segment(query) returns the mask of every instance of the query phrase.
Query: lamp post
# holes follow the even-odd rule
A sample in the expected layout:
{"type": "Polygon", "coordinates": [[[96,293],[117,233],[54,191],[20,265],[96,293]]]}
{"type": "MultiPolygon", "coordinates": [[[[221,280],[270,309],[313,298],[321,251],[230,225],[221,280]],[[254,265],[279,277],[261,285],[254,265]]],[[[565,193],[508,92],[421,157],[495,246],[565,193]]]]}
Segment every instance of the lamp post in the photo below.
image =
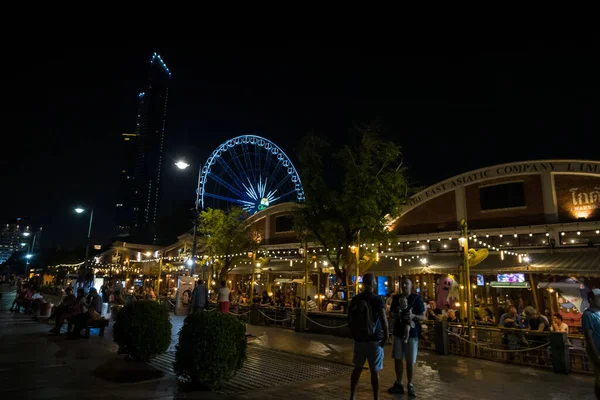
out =
{"type": "Polygon", "coordinates": [[[467,322],[470,333],[471,328],[471,324],[473,319],[473,311],[471,305],[471,288],[470,275],[469,254],[468,231],[468,226],[466,220],[462,219],[460,222],[461,228],[461,236],[459,239],[459,243],[462,248],[463,246],[463,276],[464,274],[463,282],[466,292],[466,299],[463,299],[463,309],[467,308],[466,309],[467,322]]]}
{"type": "Polygon", "coordinates": [[[307,291],[308,289],[308,278],[309,274],[308,267],[308,255],[307,242],[304,242],[304,247],[299,249],[300,254],[305,256],[304,257],[305,272],[304,281],[304,309],[305,315],[307,315],[307,311],[308,295],[307,291]]]}
{"type": "Polygon", "coordinates": [[[248,257],[252,260],[251,263],[251,272],[252,270],[250,286],[249,295],[250,300],[253,300],[254,288],[255,272],[255,268],[256,252],[252,251],[248,251],[248,257]]]}
{"type": "MultiPolygon", "coordinates": [[[[91,232],[93,221],[94,210],[92,208],[90,211],[90,216],[88,230],[86,245],[86,250],[84,264],[86,268],[89,266],[89,245],[91,234],[91,232]]],[[[82,214],[86,211],[86,209],[79,207],[78,207],[73,210],[78,214],[82,214]]]]}
{"type": "MultiPolygon", "coordinates": [[[[193,211],[194,209],[194,221],[193,240],[191,257],[190,276],[193,276],[193,272],[195,265],[196,256],[197,240],[197,236],[199,213],[199,207],[200,179],[202,170],[202,166],[200,166],[198,182],[196,193],[195,205],[193,211]]],[[[175,164],[181,171],[187,168],[191,165],[181,160],[175,163],[175,164]]]]}

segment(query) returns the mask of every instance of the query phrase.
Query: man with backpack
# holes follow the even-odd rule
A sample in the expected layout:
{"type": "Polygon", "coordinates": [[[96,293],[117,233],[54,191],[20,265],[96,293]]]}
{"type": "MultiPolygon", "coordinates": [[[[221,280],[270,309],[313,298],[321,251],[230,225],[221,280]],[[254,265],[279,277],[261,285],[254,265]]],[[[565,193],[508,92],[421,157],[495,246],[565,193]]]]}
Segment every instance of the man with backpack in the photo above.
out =
{"type": "Polygon", "coordinates": [[[354,369],[351,376],[351,399],[355,399],[357,386],[365,361],[368,361],[371,374],[371,382],[374,399],[378,399],[379,387],[379,371],[383,369],[383,363],[384,353],[383,348],[389,335],[389,329],[386,314],[385,303],[382,298],[374,294],[375,278],[371,273],[363,275],[363,292],[354,296],[349,306],[348,319],[349,330],[354,341],[353,361],[354,369]]]}
{"type": "Polygon", "coordinates": [[[415,390],[412,381],[417,356],[420,322],[426,320],[425,307],[422,299],[418,294],[412,293],[412,282],[406,275],[401,282],[402,294],[394,296],[392,303],[390,312],[394,319],[394,327],[392,349],[392,357],[395,362],[396,381],[392,387],[388,389],[388,393],[397,394],[404,394],[404,388],[402,384],[403,372],[403,358],[406,362],[407,382],[408,395],[412,397],[416,396],[415,390]],[[414,327],[410,328],[408,341],[403,340],[404,333],[403,326],[411,321],[414,322],[414,327]],[[405,298],[408,306],[402,310],[400,306],[405,298]]]}

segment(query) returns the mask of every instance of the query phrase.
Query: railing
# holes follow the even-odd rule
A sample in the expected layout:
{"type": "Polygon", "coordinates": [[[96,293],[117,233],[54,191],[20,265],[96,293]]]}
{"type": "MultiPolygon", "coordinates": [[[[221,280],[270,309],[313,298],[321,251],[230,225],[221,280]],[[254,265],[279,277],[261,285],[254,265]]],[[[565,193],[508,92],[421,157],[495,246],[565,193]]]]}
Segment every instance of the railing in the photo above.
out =
{"type": "Polygon", "coordinates": [[[419,348],[434,351],[435,349],[436,338],[435,321],[426,320],[421,322],[421,331],[419,343],[419,348]]]}
{"type": "Polygon", "coordinates": [[[467,326],[459,324],[448,324],[449,353],[462,356],[470,356],[495,361],[546,368],[553,368],[550,347],[550,332],[538,332],[489,326],[472,326],[470,338],[467,326]]]}
{"type": "Polygon", "coordinates": [[[292,307],[274,307],[269,306],[265,307],[258,307],[258,322],[262,325],[286,328],[290,329],[294,327],[296,318],[294,310],[292,307]]]}
{"type": "Polygon", "coordinates": [[[583,335],[577,335],[568,335],[569,347],[569,354],[571,369],[574,372],[588,374],[594,374],[593,367],[588,360],[585,348],[585,339],[583,335]]]}

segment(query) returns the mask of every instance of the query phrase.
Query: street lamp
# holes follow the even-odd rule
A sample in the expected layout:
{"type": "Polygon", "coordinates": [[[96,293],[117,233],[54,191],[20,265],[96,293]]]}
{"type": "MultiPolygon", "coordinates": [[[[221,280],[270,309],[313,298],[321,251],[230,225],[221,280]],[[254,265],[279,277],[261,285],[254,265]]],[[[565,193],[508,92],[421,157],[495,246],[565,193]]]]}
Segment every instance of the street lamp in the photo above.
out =
{"type": "MultiPolygon", "coordinates": [[[[87,239],[86,246],[86,250],[84,264],[87,268],[88,267],[90,236],[91,238],[91,232],[93,221],[94,210],[90,208],[90,217],[89,221],[87,239]]],[[[82,214],[87,210],[81,207],[77,207],[73,210],[78,214],[82,214]]]]}
{"type": "Polygon", "coordinates": [[[248,257],[252,260],[251,263],[251,270],[252,270],[250,286],[250,291],[249,295],[250,299],[253,299],[254,295],[254,288],[255,272],[255,268],[256,252],[252,251],[248,251],[247,253],[248,257]]]}
{"type": "Polygon", "coordinates": [[[459,243],[463,249],[463,284],[466,290],[466,302],[462,291],[461,293],[462,302],[466,308],[467,323],[470,337],[471,325],[473,318],[473,312],[471,302],[472,302],[471,295],[472,294],[471,289],[470,273],[469,256],[468,229],[467,221],[463,218],[460,222],[461,230],[461,235],[459,239],[459,243]]]}
{"type": "Polygon", "coordinates": [[[175,163],[175,164],[179,169],[183,170],[190,166],[191,165],[181,160],[175,163]]]}
{"type": "MultiPolygon", "coordinates": [[[[190,272],[190,276],[193,276],[193,272],[195,265],[196,254],[197,240],[197,236],[199,213],[199,203],[200,183],[200,179],[202,171],[202,165],[200,165],[199,172],[198,185],[196,191],[196,195],[194,211],[194,222],[193,241],[191,259],[190,272]]],[[[191,165],[182,160],[180,160],[174,164],[181,170],[187,169],[191,165]]]]}

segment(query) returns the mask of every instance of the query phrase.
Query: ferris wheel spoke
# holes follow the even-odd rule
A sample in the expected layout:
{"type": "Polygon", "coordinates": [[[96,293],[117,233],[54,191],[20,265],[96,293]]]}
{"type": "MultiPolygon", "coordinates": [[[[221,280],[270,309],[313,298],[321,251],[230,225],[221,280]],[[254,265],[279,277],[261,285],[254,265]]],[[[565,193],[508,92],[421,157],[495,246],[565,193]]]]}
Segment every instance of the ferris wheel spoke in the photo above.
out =
{"type": "MultiPolygon", "coordinates": [[[[275,192],[283,186],[283,184],[290,180],[290,176],[289,176],[286,171],[286,176],[285,178],[280,180],[275,186],[274,188],[270,189],[270,192],[275,192]]],[[[280,197],[282,197],[281,195],[280,197]]]]}
{"type": "Polygon", "coordinates": [[[242,205],[246,205],[249,203],[243,200],[233,198],[205,192],[203,196],[209,197],[220,200],[222,200],[233,203],[242,205]]]}
{"type": "Polygon", "coordinates": [[[222,167],[227,173],[240,190],[244,190],[242,181],[229,166],[223,159],[224,158],[220,157],[218,159],[219,163],[222,167]]]}
{"type": "MultiPolygon", "coordinates": [[[[275,198],[269,199],[269,197],[267,197],[271,203],[275,202],[280,199],[287,196],[291,195],[297,191],[295,189],[290,191],[289,192],[275,198]]],[[[269,192],[268,196],[270,196],[274,195],[274,192],[269,192]]]]}
{"type": "MultiPolygon", "coordinates": [[[[272,171],[268,179],[271,185],[272,184],[277,181],[274,179],[277,175],[279,172],[282,166],[282,162],[280,160],[272,171]]],[[[267,191],[271,191],[271,189],[268,185],[267,190],[267,191]]]]}
{"type": "MultiPolygon", "coordinates": [[[[248,149],[248,145],[246,144],[242,144],[242,148],[246,169],[247,171],[252,173],[252,177],[254,181],[256,181],[256,177],[251,162],[248,149]]],[[[250,178],[249,175],[248,178],[250,178]]]]}
{"type": "Polygon", "coordinates": [[[226,188],[234,194],[241,198],[245,197],[243,192],[239,190],[212,172],[207,175],[218,183],[226,188]]]}
{"type": "Polygon", "coordinates": [[[228,149],[232,155],[231,157],[235,165],[238,172],[242,177],[242,179],[249,180],[249,178],[240,162],[238,154],[235,152],[234,147],[232,147],[228,149]]]}

